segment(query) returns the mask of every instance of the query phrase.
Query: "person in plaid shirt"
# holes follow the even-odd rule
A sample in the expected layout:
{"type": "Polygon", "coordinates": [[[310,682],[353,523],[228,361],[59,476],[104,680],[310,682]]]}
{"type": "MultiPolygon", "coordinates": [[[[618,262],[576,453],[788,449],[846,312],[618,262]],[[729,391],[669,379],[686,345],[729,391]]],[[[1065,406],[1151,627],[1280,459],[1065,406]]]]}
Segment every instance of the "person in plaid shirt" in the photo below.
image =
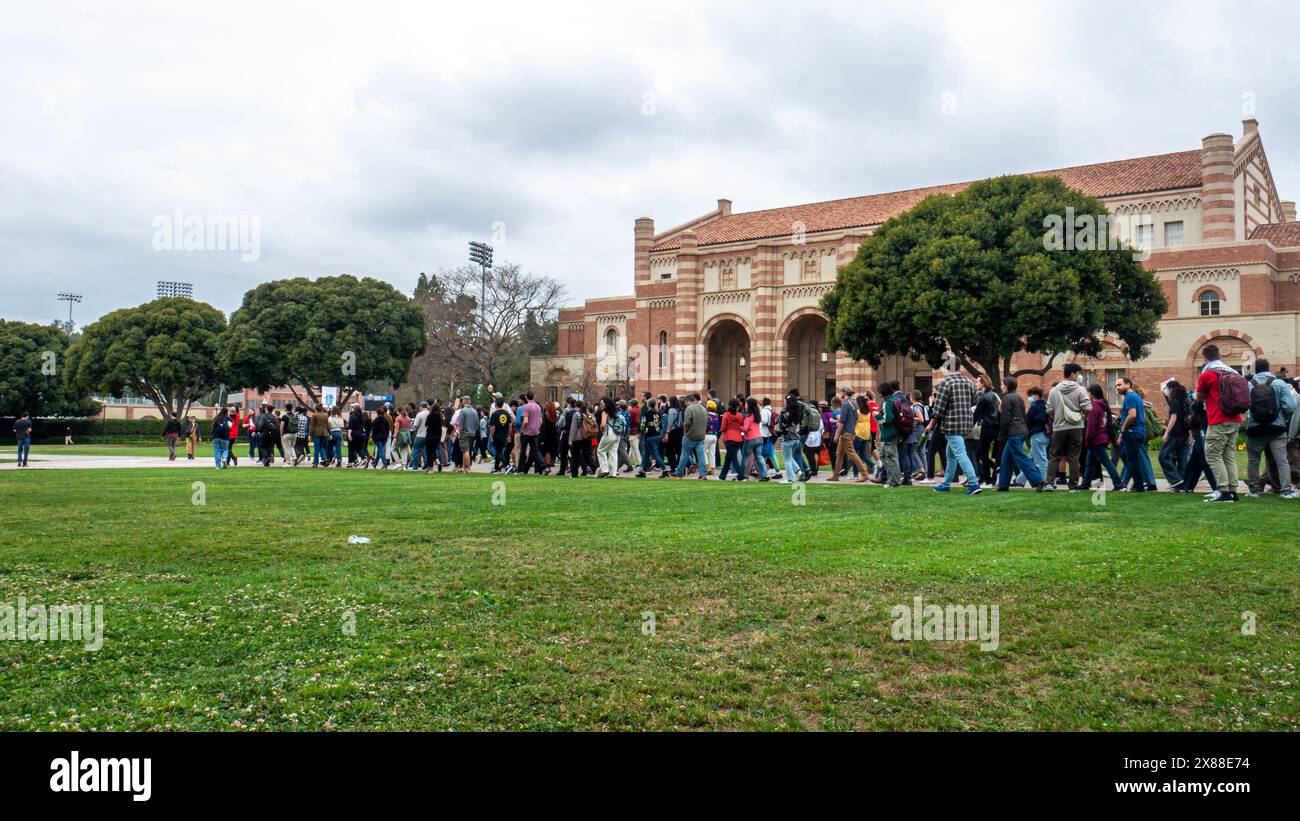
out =
{"type": "Polygon", "coordinates": [[[973,495],[981,492],[978,476],[966,451],[965,438],[974,423],[973,408],[976,403],[975,384],[960,374],[940,368],[935,371],[935,376],[941,379],[936,390],[936,400],[931,419],[925,430],[930,431],[937,426],[946,438],[946,453],[947,459],[943,481],[932,489],[937,492],[948,492],[959,467],[966,481],[966,495],[973,495]]]}

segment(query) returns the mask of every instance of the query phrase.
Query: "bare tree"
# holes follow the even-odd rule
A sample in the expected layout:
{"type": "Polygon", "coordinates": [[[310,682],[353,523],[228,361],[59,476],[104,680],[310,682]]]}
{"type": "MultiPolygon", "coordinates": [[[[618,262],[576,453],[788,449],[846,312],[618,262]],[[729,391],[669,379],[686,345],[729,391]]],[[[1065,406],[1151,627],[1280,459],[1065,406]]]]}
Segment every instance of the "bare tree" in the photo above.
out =
{"type": "Polygon", "coordinates": [[[502,384],[518,372],[518,364],[532,353],[538,326],[552,321],[566,295],[563,285],[549,277],[523,273],[518,264],[505,263],[490,270],[485,302],[480,307],[481,269],[471,265],[440,271],[429,278],[422,274],[413,298],[425,310],[427,347],[413,362],[406,382],[426,391],[428,396],[441,395],[455,386],[492,385],[500,389],[521,387],[502,384]]]}

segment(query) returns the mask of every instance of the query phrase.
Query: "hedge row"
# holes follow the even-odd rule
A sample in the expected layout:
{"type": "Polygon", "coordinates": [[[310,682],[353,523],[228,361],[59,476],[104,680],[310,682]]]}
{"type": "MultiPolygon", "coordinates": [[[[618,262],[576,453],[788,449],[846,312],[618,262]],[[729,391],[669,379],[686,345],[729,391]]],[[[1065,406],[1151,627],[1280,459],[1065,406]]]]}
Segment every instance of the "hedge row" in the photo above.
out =
{"type": "MultiPolygon", "coordinates": [[[[33,439],[39,441],[61,441],[70,427],[75,441],[106,440],[120,441],[125,438],[134,437],[154,440],[161,435],[164,423],[161,419],[57,419],[33,418],[33,439]]],[[[15,418],[0,418],[0,437],[6,440],[12,439],[15,418]]]]}

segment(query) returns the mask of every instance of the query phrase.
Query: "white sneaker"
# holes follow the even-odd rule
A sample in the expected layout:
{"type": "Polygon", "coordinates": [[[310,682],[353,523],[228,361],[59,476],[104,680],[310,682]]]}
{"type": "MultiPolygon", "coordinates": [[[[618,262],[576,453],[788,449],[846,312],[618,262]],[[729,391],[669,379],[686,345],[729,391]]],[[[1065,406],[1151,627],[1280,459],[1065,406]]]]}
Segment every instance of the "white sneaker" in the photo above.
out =
{"type": "Polygon", "coordinates": [[[1217,501],[1220,496],[1220,492],[1216,491],[1206,495],[1204,501],[1210,502],[1217,501]]]}
{"type": "Polygon", "coordinates": [[[1280,498],[1289,500],[1300,499],[1300,491],[1294,489],[1280,494],[1280,498]]]}

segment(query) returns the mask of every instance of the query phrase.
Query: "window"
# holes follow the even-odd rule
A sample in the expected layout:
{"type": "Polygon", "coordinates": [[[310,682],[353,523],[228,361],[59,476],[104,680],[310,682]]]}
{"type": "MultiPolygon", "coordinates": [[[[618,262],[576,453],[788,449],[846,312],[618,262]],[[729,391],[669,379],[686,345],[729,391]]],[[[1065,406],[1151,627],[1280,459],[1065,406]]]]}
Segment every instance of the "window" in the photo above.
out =
{"type": "Polygon", "coordinates": [[[820,279],[816,257],[803,262],[802,281],[807,282],[814,282],[820,279]]]}
{"type": "Polygon", "coordinates": [[[737,284],[736,267],[734,263],[724,263],[720,269],[720,290],[731,290],[735,289],[737,284]]]}
{"type": "Polygon", "coordinates": [[[1149,249],[1152,247],[1153,231],[1153,225],[1149,224],[1140,224],[1136,226],[1136,233],[1135,244],[1138,249],[1149,249]]]}
{"type": "Polygon", "coordinates": [[[1164,223],[1164,245],[1167,247],[1179,247],[1183,245],[1184,238],[1183,221],[1174,221],[1164,223]]]}
{"type": "Polygon", "coordinates": [[[605,334],[604,357],[605,361],[601,367],[600,377],[606,380],[618,380],[623,378],[623,366],[621,360],[619,344],[619,335],[616,329],[610,327],[605,334]]]}
{"type": "Polygon", "coordinates": [[[1199,307],[1199,312],[1201,316],[1216,316],[1220,314],[1221,310],[1221,303],[1219,294],[1212,289],[1201,294],[1198,299],[1199,307]]]}
{"type": "Polygon", "coordinates": [[[658,366],[662,373],[668,368],[668,334],[666,330],[660,330],[658,337],[658,366]]]}

